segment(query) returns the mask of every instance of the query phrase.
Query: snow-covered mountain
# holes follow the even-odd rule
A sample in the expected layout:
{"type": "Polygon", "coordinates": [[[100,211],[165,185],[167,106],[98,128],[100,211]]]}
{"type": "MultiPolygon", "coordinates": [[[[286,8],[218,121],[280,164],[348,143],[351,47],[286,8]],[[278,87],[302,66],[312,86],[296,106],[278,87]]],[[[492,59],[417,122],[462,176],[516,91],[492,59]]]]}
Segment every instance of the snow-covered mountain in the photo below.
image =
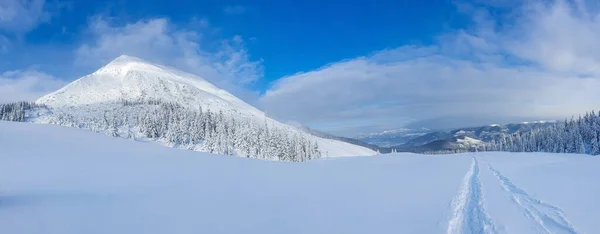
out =
{"type": "Polygon", "coordinates": [[[241,100],[224,90],[220,89],[198,76],[180,71],[170,67],[149,63],[138,58],[122,55],[90,75],[85,76],[56,91],[40,98],[35,102],[56,108],[65,107],[77,107],[87,105],[118,102],[124,100],[134,101],[143,100],[160,100],[164,102],[175,103],[190,108],[204,107],[216,112],[220,111],[235,112],[246,116],[265,117],[264,113],[241,100]]]}
{"type": "Polygon", "coordinates": [[[113,136],[142,140],[152,140],[168,146],[207,152],[273,160],[302,161],[319,157],[362,156],[377,154],[373,150],[333,139],[327,139],[312,135],[295,127],[284,124],[268,117],[261,111],[224,90],[220,89],[198,76],[169,67],[150,63],[134,57],[122,55],[95,72],[85,76],[52,93],[38,99],[34,103],[44,108],[33,108],[27,111],[26,121],[55,124],[87,129],[113,136]]]}

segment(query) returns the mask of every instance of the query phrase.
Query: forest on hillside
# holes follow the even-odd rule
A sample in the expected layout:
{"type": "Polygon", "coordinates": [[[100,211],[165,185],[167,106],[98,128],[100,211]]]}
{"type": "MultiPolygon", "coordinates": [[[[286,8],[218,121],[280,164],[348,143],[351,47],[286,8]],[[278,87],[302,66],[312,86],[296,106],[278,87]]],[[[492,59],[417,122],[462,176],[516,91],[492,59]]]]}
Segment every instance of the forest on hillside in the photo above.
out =
{"type": "MultiPolygon", "coordinates": [[[[199,107],[196,111],[188,109],[174,103],[168,103],[157,100],[145,100],[141,101],[121,101],[116,108],[108,108],[99,115],[91,114],[84,115],[70,113],[66,111],[55,111],[49,123],[91,130],[111,136],[134,139],[143,138],[161,141],[172,147],[182,148],[212,153],[270,160],[299,162],[321,157],[322,155],[317,142],[308,138],[298,131],[288,131],[266,121],[260,123],[253,119],[238,117],[232,114],[226,114],[221,111],[217,113],[199,107]]],[[[16,102],[18,103],[0,104],[0,119],[8,121],[26,121],[28,111],[47,108],[30,102],[16,102]]]]}

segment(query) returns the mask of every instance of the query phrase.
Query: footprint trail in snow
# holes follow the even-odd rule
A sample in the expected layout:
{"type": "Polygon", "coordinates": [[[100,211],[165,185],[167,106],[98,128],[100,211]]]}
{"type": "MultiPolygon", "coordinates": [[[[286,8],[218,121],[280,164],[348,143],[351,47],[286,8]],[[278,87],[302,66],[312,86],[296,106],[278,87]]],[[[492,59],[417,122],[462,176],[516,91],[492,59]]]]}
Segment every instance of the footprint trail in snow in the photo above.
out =
{"type": "Polygon", "coordinates": [[[479,177],[479,167],[477,159],[473,157],[470,169],[466,174],[460,189],[457,195],[452,202],[452,207],[453,213],[448,224],[447,232],[448,234],[469,233],[495,233],[495,229],[492,221],[485,209],[482,187],[479,177]]]}
{"type": "Polygon", "coordinates": [[[509,193],[511,200],[522,209],[526,217],[533,221],[534,223],[541,232],[548,233],[563,233],[576,234],[575,228],[573,226],[567,219],[563,211],[558,207],[546,203],[530,195],[520,188],[515,185],[506,177],[496,170],[488,163],[488,168],[493,172],[494,176],[498,179],[503,190],[509,193]]]}

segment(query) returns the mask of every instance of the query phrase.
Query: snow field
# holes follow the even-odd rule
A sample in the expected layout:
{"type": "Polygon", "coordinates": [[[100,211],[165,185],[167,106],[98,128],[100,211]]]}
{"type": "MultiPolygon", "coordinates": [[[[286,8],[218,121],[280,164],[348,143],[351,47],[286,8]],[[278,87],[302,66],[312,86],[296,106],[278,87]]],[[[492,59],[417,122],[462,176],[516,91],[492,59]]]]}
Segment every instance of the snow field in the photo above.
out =
{"type": "Polygon", "coordinates": [[[600,226],[597,221],[600,211],[600,184],[596,182],[600,175],[600,158],[573,154],[527,153],[499,153],[494,152],[433,156],[402,153],[372,157],[328,158],[299,163],[272,162],[208,154],[163,147],[153,144],[106,136],[82,130],[51,125],[0,122],[0,233],[305,233],[594,233],[600,226]]]}

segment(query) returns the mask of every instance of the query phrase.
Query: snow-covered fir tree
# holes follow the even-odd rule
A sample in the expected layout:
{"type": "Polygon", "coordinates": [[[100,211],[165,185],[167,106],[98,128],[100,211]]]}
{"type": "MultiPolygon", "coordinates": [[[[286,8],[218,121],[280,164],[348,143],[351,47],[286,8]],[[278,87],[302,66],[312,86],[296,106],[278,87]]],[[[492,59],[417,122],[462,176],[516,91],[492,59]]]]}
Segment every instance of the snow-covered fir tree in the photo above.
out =
{"type": "Polygon", "coordinates": [[[9,121],[16,121],[21,122],[25,121],[26,117],[26,111],[35,108],[45,108],[45,106],[36,104],[32,102],[16,102],[14,103],[0,104],[0,120],[9,121]]]}
{"type": "Polygon", "coordinates": [[[531,130],[510,135],[505,135],[500,139],[492,142],[486,150],[501,151],[524,152],[543,152],[566,153],[574,153],[600,155],[600,114],[593,111],[587,113],[583,116],[581,116],[545,127],[531,130]]]}
{"type": "MultiPolygon", "coordinates": [[[[232,114],[226,114],[221,111],[215,113],[200,107],[196,110],[191,110],[174,103],[166,103],[159,100],[123,100],[109,108],[105,108],[100,114],[73,114],[67,111],[56,111],[49,123],[91,130],[115,137],[135,139],[135,137],[156,140],[174,147],[226,155],[232,155],[269,160],[290,161],[304,161],[322,157],[316,141],[311,141],[301,134],[285,131],[266,121],[260,123],[254,119],[237,117],[232,114]]],[[[37,108],[47,109],[47,107],[27,102],[20,102],[0,105],[0,119],[10,121],[25,121],[28,111],[37,108]]]]}

